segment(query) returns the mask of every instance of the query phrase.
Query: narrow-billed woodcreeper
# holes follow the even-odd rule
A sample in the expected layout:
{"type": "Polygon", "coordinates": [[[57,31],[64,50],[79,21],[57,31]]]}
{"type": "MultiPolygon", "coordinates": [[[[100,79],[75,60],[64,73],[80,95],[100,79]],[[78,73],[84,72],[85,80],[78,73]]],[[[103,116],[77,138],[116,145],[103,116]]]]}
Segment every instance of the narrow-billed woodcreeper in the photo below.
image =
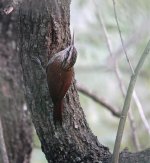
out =
{"type": "Polygon", "coordinates": [[[77,56],[77,52],[75,47],[74,46],[74,37],[72,41],[71,40],[71,45],[69,46],[65,49],[52,56],[49,61],[46,69],[47,79],[49,90],[54,106],[53,116],[54,124],[59,123],[61,126],[62,124],[62,120],[63,104],[63,100],[65,95],[69,88],[71,84],[74,73],[73,71],[73,67],[76,61],[77,56]]]}

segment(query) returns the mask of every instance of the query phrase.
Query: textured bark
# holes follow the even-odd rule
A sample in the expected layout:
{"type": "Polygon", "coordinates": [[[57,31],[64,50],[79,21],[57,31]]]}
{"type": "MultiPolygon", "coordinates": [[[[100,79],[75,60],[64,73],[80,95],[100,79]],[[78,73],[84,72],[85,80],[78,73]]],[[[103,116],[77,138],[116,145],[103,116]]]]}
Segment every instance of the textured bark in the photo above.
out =
{"type": "MultiPolygon", "coordinates": [[[[29,163],[30,159],[30,155],[32,150],[32,127],[30,118],[29,113],[24,107],[25,102],[24,97],[22,76],[21,69],[18,56],[16,38],[16,29],[15,24],[16,16],[14,15],[5,16],[0,14],[0,28],[1,26],[0,33],[0,116],[2,121],[3,133],[4,138],[7,152],[9,161],[9,163],[29,163]]],[[[0,7],[2,7],[2,4],[0,0],[0,7]]]]}
{"type": "Polygon", "coordinates": [[[4,137],[2,125],[1,120],[0,118],[0,162],[5,163],[10,163],[8,161],[8,157],[6,149],[4,137]]]}
{"type": "Polygon", "coordinates": [[[118,163],[150,163],[150,148],[148,149],[147,150],[135,153],[132,153],[128,151],[123,151],[120,155],[120,162],[118,163]]]}
{"type": "MultiPolygon", "coordinates": [[[[76,83],[74,79],[72,84],[66,95],[64,99],[63,126],[55,128],[53,122],[53,104],[49,95],[47,83],[45,73],[41,70],[40,66],[35,63],[32,59],[32,57],[38,57],[41,61],[42,66],[45,68],[49,57],[54,54],[67,47],[70,43],[70,32],[69,28],[70,22],[70,0],[50,0],[46,1],[32,0],[27,0],[21,5],[19,14],[20,26],[20,61],[22,66],[25,86],[25,92],[27,100],[30,110],[33,122],[40,140],[42,149],[49,163],[71,163],[75,162],[94,163],[102,161],[103,162],[110,162],[111,155],[107,147],[105,147],[98,142],[97,137],[94,136],[89,127],[85,119],[85,116],[82,109],[80,105],[79,99],[76,87],[76,83]]],[[[130,159],[129,154],[127,159],[130,159]]],[[[124,160],[120,162],[124,163],[124,160]]]]}

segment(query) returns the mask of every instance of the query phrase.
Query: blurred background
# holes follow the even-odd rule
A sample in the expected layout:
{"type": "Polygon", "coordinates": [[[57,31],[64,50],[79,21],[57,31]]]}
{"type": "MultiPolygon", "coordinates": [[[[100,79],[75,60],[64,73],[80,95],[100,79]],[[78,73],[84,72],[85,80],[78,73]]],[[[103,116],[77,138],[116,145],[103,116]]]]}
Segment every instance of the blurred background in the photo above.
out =
{"type": "MultiPolygon", "coordinates": [[[[129,65],[126,60],[125,54],[124,54],[117,26],[114,13],[113,0],[102,1],[104,0],[74,0],[71,4],[71,31],[74,30],[75,36],[75,44],[78,51],[78,58],[75,67],[75,77],[79,86],[90,92],[92,94],[107,101],[110,105],[121,111],[123,105],[124,99],[119,83],[120,82],[123,84],[125,89],[125,93],[130,80],[131,72],[129,65]],[[118,79],[117,74],[120,76],[120,81],[118,79]],[[118,72],[116,74],[116,66],[118,72]],[[110,55],[109,47],[111,51],[110,55]]],[[[134,1],[126,0],[127,1],[120,0],[116,0],[116,11],[126,51],[131,61],[133,67],[134,69],[150,37],[150,5],[149,0],[138,0],[134,1]]],[[[149,107],[150,103],[150,76],[149,72],[150,66],[149,59],[150,61],[150,56],[149,56],[142,69],[138,78],[135,89],[137,94],[138,100],[132,100],[131,110],[132,110],[130,117],[127,121],[122,143],[122,149],[128,147],[130,151],[135,151],[144,149],[150,146],[150,132],[149,128],[150,120],[150,111],[149,107]],[[136,103],[140,103],[144,113],[138,111],[141,107],[138,108],[136,103]],[[143,117],[145,113],[145,117],[143,117]]],[[[84,110],[89,125],[94,133],[102,144],[109,147],[112,152],[115,139],[119,118],[113,115],[107,108],[102,106],[94,101],[89,96],[79,92],[81,104],[84,110]]],[[[32,155],[32,163],[44,163],[44,155],[41,153],[40,146],[38,139],[35,134],[35,148],[32,155]]]]}

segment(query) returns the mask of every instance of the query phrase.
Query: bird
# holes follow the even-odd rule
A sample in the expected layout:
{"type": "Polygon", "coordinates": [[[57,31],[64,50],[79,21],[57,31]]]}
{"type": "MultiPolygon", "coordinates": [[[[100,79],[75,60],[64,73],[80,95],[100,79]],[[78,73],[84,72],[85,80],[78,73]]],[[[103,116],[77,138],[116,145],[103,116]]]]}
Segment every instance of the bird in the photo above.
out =
{"type": "Polygon", "coordinates": [[[52,101],[54,105],[53,116],[54,125],[56,126],[58,124],[62,125],[62,113],[64,109],[63,100],[64,102],[64,97],[66,94],[72,82],[73,77],[74,73],[73,67],[76,61],[77,56],[77,52],[75,47],[74,44],[74,34],[70,45],[68,47],[61,51],[55,54],[49,59],[46,69],[47,80],[50,96],[51,94],[52,101]]]}

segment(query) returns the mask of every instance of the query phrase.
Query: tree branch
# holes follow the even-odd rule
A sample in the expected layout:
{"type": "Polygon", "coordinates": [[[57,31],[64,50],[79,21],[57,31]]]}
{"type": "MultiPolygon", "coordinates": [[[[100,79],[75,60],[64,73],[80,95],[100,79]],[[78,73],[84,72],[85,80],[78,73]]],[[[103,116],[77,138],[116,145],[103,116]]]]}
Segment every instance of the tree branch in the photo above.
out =
{"type": "Polygon", "coordinates": [[[117,25],[117,29],[118,27],[119,34],[121,41],[122,47],[126,57],[127,61],[129,64],[129,66],[131,70],[132,74],[134,74],[134,70],[131,63],[126,51],[123,40],[120,27],[119,24],[116,10],[116,6],[115,3],[116,5],[115,0],[113,0],[113,4],[114,8],[113,6],[114,10],[115,18],[117,25]]]}
{"type": "MultiPolygon", "coordinates": [[[[114,10],[115,18],[117,25],[118,30],[121,42],[124,54],[125,54],[127,61],[129,64],[130,70],[131,68],[131,72],[132,74],[136,73],[134,71],[131,63],[125,48],[124,43],[122,36],[121,30],[119,24],[117,14],[115,2],[115,0],[113,0],[114,10]]],[[[144,114],[144,112],[142,106],[136,93],[136,91],[134,91],[133,94],[133,98],[138,108],[138,110],[140,114],[142,120],[145,126],[146,130],[147,130],[149,135],[150,135],[150,125],[149,127],[148,122],[144,114]]],[[[132,115],[130,115],[131,113],[129,112],[129,117],[130,121],[132,121],[131,119],[133,118],[130,118],[134,116],[132,115]]]]}
{"type": "MultiPolygon", "coordinates": [[[[143,21],[142,20],[140,27],[139,27],[133,30],[135,31],[132,36],[128,37],[130,38],[126,40],[124,40],[124,48],[127,49],[127,48],[129,49],[132,45],[136,45],[135,46],[139,44],[142,39],[143,38],[147,35],[149,34],[149,29],[150,23],[147,19],[143,21]],[[143,24],[146,24],[144,27],[143,24]]],[[[123,55],[121,55],[122,51],[122,46],[120,46],[112,53],[114,54],[114,58],[118,58],[119,57],[123,55]]]]}
{"type": "Polygon", "coordinates": [[[121,119],[120,120],[118,129],[115,143],[113,154],[112,163],[118,163],[119,153],[122,137],[123,133],[126,120],[127,115],[130,105],[132,96],[136,81],[137,78],[140,70],[146,58],[149,53],[150,49],[150,41],[149,41],[139,61],[136,67],[134,72],[135,72],[131,77],[131,78],[127,92],[127,93],[124,104],[121,116],[121,119]]]}
{"type": "Polygon", "coordinates": [[[93,100],[99,104],[104,107],[111,112],[114,116],[119,117],[120,117],[120,114],[118,110],[120,110],[114,107],[105,99],[101,97],[99,97],[94,93],[90,91],[86,88],[83,86],[80,85],[82,84],[77,84],[77,89],[83,94],[89,97],[93,100]]]}
{"type": "MultiPolygon", "coordinates": [[[[99,24],[102,26],[103,31],[107,46],[110,56],[113,62],[113,68],[116,78],[118,82],[121,93],[124,99],[125,97],[125,87],[121,79],[120,71],[117,63],[113,53],[112,50],[112,45],[110,40],[109,37],[108,33],[102,18],[101,15],[101,13],[99,12],[97,12],[99,10],[96,10],[96,14],[99,24]]],[[[136,127],[133,119],[134,119],[133,115],[130,114],[133,112],[129,112],[129,120],[131,125],[132,131],[132,136],[134,144],[137,150],[141,149],[140,148],[139,142],[137,137],[136,134],[136,127]]],[[[97,6],[95,2],[95,7],[97,6]]]]}
{"type": "Polygon", "coordinates": [[[142,106],[138,97],[136,91],[133,92],[133,97],[137,106],[140,116],[143,122],[147,132],[148,132],[149,136],[150,134],[150,127],[147,119],[146,118],[146,117],[143,110],[142,106]]]}

